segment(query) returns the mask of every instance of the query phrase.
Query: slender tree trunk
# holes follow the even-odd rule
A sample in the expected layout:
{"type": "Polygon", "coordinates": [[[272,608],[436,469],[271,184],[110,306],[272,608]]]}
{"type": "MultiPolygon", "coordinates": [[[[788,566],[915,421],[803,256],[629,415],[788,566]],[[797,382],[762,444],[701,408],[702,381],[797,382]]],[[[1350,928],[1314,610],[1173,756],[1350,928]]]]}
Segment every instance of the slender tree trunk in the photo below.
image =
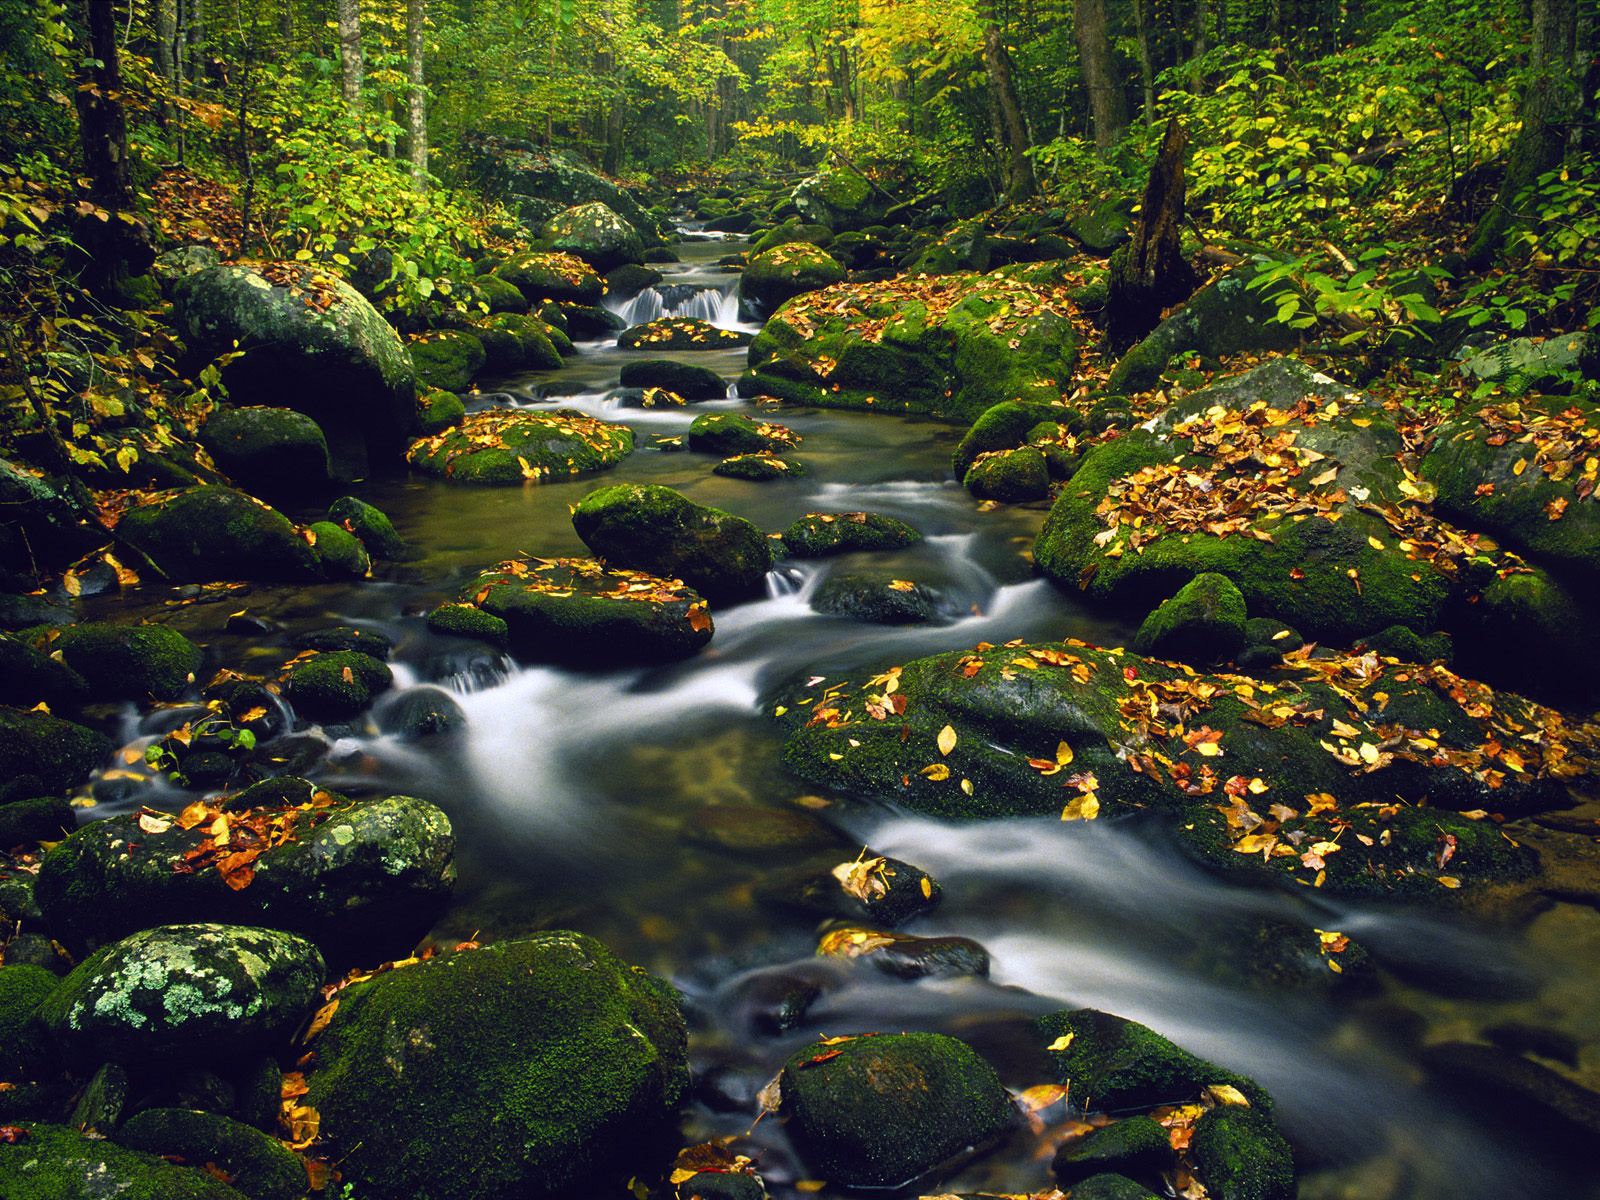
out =
{"type": "Polygon", "coordinates": [[[1105,0],[1074,0],[1076,32],[1085,87],[1088,92],[1095,145],[1103,150],[1113,145],[1127,125],[1126,103],[1115,71],[1107,28],[1105,0]]]}
{"type": "Polygon", "coordinates": [[[1014,204],[1036,195],[1038,187],[1031,161],[1028,156],[1029,140],[1026,126],[1012,75],[1010,61],[998,26],[992,22],[986,26],[983,45],[983,59],[1000,118],[1000,131],[1006,167],[1006,199],[1014,204]]]}
{"type": "Polygon", "coordinates": [[[90,198],[97,204],[116,211],[131,210],[135,204],[129,166],[126,119],[121,97],[123,88],[118,51],[115,15],[111,0],[80,0],[80,16],[86,36],[84,78],[76,94],[83,158],[90,185],[90,198]]]}
{"type": "Polygon", "coordinates": [[[1198,90],[1202,81],[1199,61],[1207,51],[1209,27],[1212,16],[1208,0],[1196,0],[1190,71],[1191,88],[1198,90]]]}
{"type": "Polygon", "coordinates": [[[336,16],[340,54],[342,94],[348,110],[354,117],[362,113],[362,87],[364,72],[359,0],[336,0],[336,16]]]}
{"type": "Polygon", "coordinates": [[[1481,270],[1498,255],[1508,230],[1520,219],[1516,207],[1519,195],[1564,159],[1568,134],[1581,103],[1575,64],[1577,19],[1576,0],[1532,0],[1532,43],[1527,86],[1520,105],[1522,126],[1509,151],[1506,173],[1494,202],[1477,226],[1467,253],[1469,264],[1481,270]]]}
{"type": "Polygon", "coordinates": [[[1114,349],[1123,350],[1157,326],[1163,310],[1188,298],[1197,283],[1195,272],[1181,255],[1180,241],[1185,199],[1184,159],[1188,136],[1174,117],[1168,123],[1143,196],[1139,220],[1129,244],[1112,257],[1107,308],[1107,340],[1114,349]]]}
{"type": "Polygon", "coordinates": [[[1154,124],[1156,98],[1155,73],[1151,48],[1149,0],[1133,0],[1133,13],[1135,22],[1143,97],[1142,114],[1144,123],[1148,126],[1154,124]]]}
{"type": "Polygon", "coordinates": [[[154,11],[154,33],[155,39],[154,56],[158,72],[170,87],[174,82],[176,70],[177,0],[155,0],[154,11]]]}
{"type": "Polygon", "coordinates": [[[407,0],[408,132],[408,143],[410,162],[415,183],[420,188],[425,186],[428,172],[428,153],[424,61],[425,0],[407,0]]]}

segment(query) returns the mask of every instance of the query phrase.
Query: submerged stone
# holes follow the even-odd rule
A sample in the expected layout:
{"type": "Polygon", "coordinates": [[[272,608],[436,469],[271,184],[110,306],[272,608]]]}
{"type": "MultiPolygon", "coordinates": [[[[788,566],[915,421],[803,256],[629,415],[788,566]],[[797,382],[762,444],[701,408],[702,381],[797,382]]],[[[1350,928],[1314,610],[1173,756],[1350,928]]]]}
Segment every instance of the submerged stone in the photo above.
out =
{"type": "Polygon", "coordinates": [[[619,376],[622,387],[663,388],[690,401],[723,398],[727,393],[727,385],[720,375],[711,369],[670,359],[646,359],[624,363],[619,376]]]}
{"type": "Polygon", "coordinates": [[[782,532],[782,542],[790,555],[800,558],[816,558],[857,551],[882,551],[899,549],[922,540],[922,534],[903,521],[880,514],[868,512],[847,512],[843,513],[810,513],[798,519],[782,532]]]}

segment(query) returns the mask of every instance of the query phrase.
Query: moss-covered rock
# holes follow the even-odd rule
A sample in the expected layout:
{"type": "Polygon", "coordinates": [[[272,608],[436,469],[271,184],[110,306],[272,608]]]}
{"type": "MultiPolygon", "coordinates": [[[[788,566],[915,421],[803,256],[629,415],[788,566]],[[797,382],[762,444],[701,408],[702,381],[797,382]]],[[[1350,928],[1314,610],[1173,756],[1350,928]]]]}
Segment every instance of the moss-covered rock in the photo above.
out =
{"type": "Polygon", "coordinates": [[[486,612],[471,603],[447,603],[437,607],[428,614],[427,623],[430,629],[438,633],[484,641],[496,645],[505,645],[509,637],[509,624],[502,618],[486,612]]]}
{"type": "Polygon", "coordinates": [[[472,288],[477,297],[486,307],[490,314],[511,313],[524,313],[529,310],[530,301],[515,284],[498,274],[481,275],[473,281],[472,288]]]}
{"type": "Polygon", "coordinates": [[[682,583],[582,558],[511,559],[482,574],[467,587],[462,596],[484,612],[505,621],[511,647],[520,657],[588,665],[666,661],[687,657],[702,649],[712,638],[713,626],[705,601],[682,583]]]}
{"type": "Polygon", "coordinates": [[[339,525],[329,521],[314,522],[306,531],[308,539],[316,539],[310,543],[322,574],[328,579],[361,579],[370,574],[371,563],[370,558],[359,538],[339,525]]]}
{"type": "Polygon", "coordinates": [[[358,537],[371,557],[393,561],[405,561],[415,556],[412,547],[398,534],[388,516],[374,506],[355,497],[347,496],[335,501],[328,510],[328,518],[358,537]]]}
{"type": "Polygon", "coordinates": [[[631,297],[660,284],[664,281],[664,275],[659,271],[643,265],[630,263],[615,268],[607,273],[605,277],[607,292],[615,297],[631,297]]]}
{"type": "Polygon", "coordinates": [[[1069,233],[1082,244],[1085,249],[1098,254],[1108,254],[1130,239],[1134,205],[1131,199],[1118,196],[1102,200],[1086,211],[1068,220],[1066,227],[1069,233]]]}
{"type": "Polygon", "coordinates": [[[271,497],[300,498],[327,485],[330,475],[328,444],[321,428],[308,416],[291,408],[254,407],[221,409],[212,415],[200,431],[200,440],[220,470],[251,493],[271,497]]]}
{"type": "Polygon", "coordinates": [[[791,197],[802,216],[836,231],[868,228],[882,221],[892,201],[879,192],[865,177],[847,168],[834,166],[826,168],[800,182],[792,191],[791,197]]]}
{"type": "MultiPolygon", "coordinates": [[[[1479,591],[1468,593],[1453,614],[1454,646],[1458,667],[1564,706],[1590,706],[1600,699],[1600,676],[1574,665],[1600,662],[1600,626],[1588,588],[1576,581],[1569,587],[1541,568],[1524,566],[1520,569],[1492,575],[1479,591]]],[[[1438,641],[1429,639],[1436,651],[1438,641]]]]}
{"type": "Polygon", "coordinates": [[[689,427],[689,443],[692,450],[721,456],[783,451],[798,445],[801,439],[791,430],[779,424],[757,420],[741,413],[705,413],[696,418],[689,427]]]}
{"type": "Polygon", "coordinates": [[[451,430],[414,443],[407,458],[418,469],[454,482],[502,486],[577,476],[608,469],[632,452],[635,443],[631,428],[603,421],[575,410],[544,410],[489,409],[470,414],[451,430]]]}
{"type": "Polygon", "coordinates": [[[323,958],[309,941],[282,931],[218,924],[186,924],[149,928],[101,949],[80,963],[41,1006],[38,1016],[51,1036],[71,1059],[81,1062],[165,1063],[207,1061],[275,1045],[289,1036],[312,1008],[324,978],[323,958]]]}
{"type": "Polygon", "coordinates": [[[1075,410],[1056,404],[1040,402],[1006,401],[988,408],[979,415],[963,437],[954,454],[953,467],[957,477],[964,477],[980,454],[1019,447],[1027,443],[1029,433],[1043,423],[1054,423],[1073,433],[1081,427],[1081,419],[1075,410]]]}
{"type": "Polygon", "coordinates": [[[747,264],[740,283],[742,295],[763,311],[770,311],[795,296],[818,290],[843,281],[845,277],[845,269],[822,249],[804,242],[789,242],[755,254],[747,264]]]}
{"type": "Polygon", "coordinates": [[[1113,1110],[1195,1102],[1208,1086],[1222,1085],[1239,1090],[1256,1108],[1271,1109],[1271,1098],[1252,1080],[1198,1058],[1142,1024],[1094,1009],[1063,1010],[1039,1018],[1035,1025],[1058,1080],[1071,1082],[1075,1095],[1090,1099],[1097,1109],[1113,1110]]]}
{"type": "Polygon", "coordinates": [[[552,338],[553,334],[572,349],[564,335],[538,318],[530,315],[506,313],[491,317],[474,331],[486,349],[488,370],[502,373],[520,370],[556,370],[562,365],[562,355],[552,338]]]}
{"type": "Polygon", "coordinates": [[[459,703],[446,690],[425,686],[408,689],[392,697],[377,713],[377,723],[380,731],[405,741],[418,741],[450,734],[465,727],[468,720],[459,703]]]}
{"type": "Polygon", "coordinates": [[[351,801],[299,781],[293,788],[268,779],[227,804],[228,823],[251,830],[254,838],[273,843],[245,864],[224,864],[226,850],[209,841],[213,814],[204,821],[123,815],[87,824],[44,856],[35,896],[56,938],[76,949],[101,945],[149,924],[197,919],[280,928],[311,938],[332,957],[343,958],[353,951],[370,961],[409,950],[432,922],[454,886],[454,837],[446,814],[426,801],[402,795],[351,801]]]}
{"type": "Polygon", "coordinates": [[[1362,647],[1384,657],[1410,662],[1423,663],[1441,662],[1448,665],[1454,657],[1453,639],[1448,634],[1440,633],[1424,636],[1403,625],[1395,625],[1364,638],[1361,643],[1362,647]]]}
{"type": "Polygon", "coordinates": [[[1256,1108],[1226,1104],[1204,1114],[1195,1126],[1189,1149],[1201,1181],[1215,1200],[1291,1200],[1296,1194],[1294,1166],[1291,1150],[1269,1115],[1256,1108]]]}
{"type": "Polygon", "coordinates": [[[571,254],[543,252],[527,252],[513,256],[496,268],[494,275],[515,287],[530,304],[536,308],[548,302],[568,302],[583,305],[597,305],[604,294],[604,284],[599,275],[583,260],[571,254]]]}
{"type": "Polygon", "coordinates": [[[877,624],[895,625],[924,623],[935,618],[938,594],[912,580],[898,579],[879,574],[851,573],[833,573],[821,582],[812,599],[812,607],[819,612],[877,624]]]}
{"type": "Polygon", "coordinates": [[[1143,654],[1203,667],[1230,660],[1245,645],[1247,612],[1243,595],[1228,577],[1213,573],[1201,573],[1149,614],[1141,625],[1134,640],[1134,648],[1143,654]]]}
{"type": "Polygon", "coordinates": [[[339,474],[363,474],[368,462],[396,462],[415,423],[416,378],[410,357],[394,330],[360,293],[336,276],[305,264],[277,262],[254,267],[222,264],[187,277],[174,288],[174,322],[192,357],[205,362],[236,349],[243,352],[222,371],[232,401],[239,405],[285,404],[309,415],[322,428],[339,474]]]}
{"type": "Polygon", "coordinates": [[[76,827],[75,810],[64,797],[33,797],[8,800],[0,804],[0,847],[12,847],[46,841],[53,842],[59,840],[76,827]]]}
{"type": "Polygon", "coordinates": [[[802,558],[817,558],[858,551],[885,551],[903,548],[922,540],[922,533],[904,522],[882,514],[867,512],[810,513],[798,519],[782,532],[782,543],[791,556],[802,558]]]}
{"type": "Polygon", "coordinates": [[[773,552],[765,535],[749,521],[714,508],[697,505],[671,489],[659,486],[624,484],[598,489],[581,499],[572,516],[575,530],[592,551],[610,564],[630,567],[669,579],[681,579],[714,604],[762,595],[773,552]]]}
{"type": "Polygon", "coordinates": [[[258,580],[302,580],[316,578],[319,572],[313,553],[294,525],[278,511],[246,494],[219,485],[204,485],[183,491],[157,494],[125,514],[118,526],[119,534],[149,557],[168,578],[173,581],[258,580]]]}
{"type": "Polygon", "coordinates": [[[1047,498],[1050,490],[1050,470],[1045,456],[1035,447],[1025,446],[1013,449],[988,452],[979,455],[963,478],[963,484],[975,498],[1017,503],[1047,498]]]}
{"type": "Polygon", "coordinates": [[[709,368],[668,359],[651,358],[625,363],[621,369],[620,384],[624,387],[663,388],[690,401],[723,398],[727,393],[727,385],[720,375],[709,368]]]}
{"type": "Polygon", "coordinates": [[[791,218],[761,234],[750,246],[750,256],[759,256],[779,247],[791,244],[802,243],[819,249],[833,246],[834,234],[826,225],[810,224],[791,218]]]}
{"type": "Polygon", "coordinates": [[[0,707],[0,779],[17,786],[14,792],[20,796],[68,791],[81,783],[110,757],[113,746],[109,739],[96,731],[39,711],[0,707]]]}
{"type": "Polygon", "coordinates": [[[99,1138],[90,1138],[67,1126],[27,1123],[17,1126],[19,1136],[0,1140],[0,1176],[5,1182],[7,1200],[76,1200],[88,1197],[115,1197],[119,1200],[255,1200],[200,1169],[171,1164],[151,1154],[129,1149],[99,1138]]]}
{"type": "Polygon", "coordinates": [[[569,208],[551,218],[542,229],[543,239],[554,252],[574,255],[603,274],[625,264],[643,264],[644,243],[637,229],[605,204],[595,201],[569,208]]]}
{"type": "Polygon", "coordinates": [[[424,393],[419,399],[419,432],[425,437],[433,436],[460,422],[466,415],[465,405],[459,396],[453,393],[436,389],[424,393]]]}
{"type": "Polygon", "coordinates": [[[51,1068],[51,1051],[41,1024],[36,1019],[40,1007],[60,982],[53,973],[37,965],[0,965],[0,1079],[13,1082],[36,1079],[41,1071],[51,1068]]]}
{"type": "MultiPolygon", "coordinates": [[[[53,710],[75,706],[87,698],[89,685],[77,671],[44,653],[40,648],[21,638],[0,635],[0,703],[29,709],[42,701],[53,710]]],[[[47,638],[37,636],[42,646],[47,638]]]]}
{"type": "Polygon", "coordinates": [[[473,332],[457,329],[444,329],[417,335],[407,344],[420,386],[458,392],[466,389],[482,370],[487,362],[487,353],[483,343],[473,332]]]}
{"type": "Polygon", "coordinates": [[[719,476],[755,482],[768,482],[781,479],[803,476],[807,472],[804,464],[797,460],[783,458],[768,451],[733,455],[716,464],[712,469],[712,473],[719,476]]]}
{"type": "Polygon", "coordinates": [[[363,653],[351,651],[334,651],[315,654],[291,667],[283,679],[283,696],[296,711],[307,719],[321,721],[338,721],[353,717],[368,707],[376,696],[390,687],[393,681],[392,673],[386,664],[363,653]]]}
{"type": "Polygon", "coordinates": [[[921,413],[974,420],[985,410],[1006,400],[1057,401],[1072,372],[1079,343],[1069,318],[1073,308],[1061,288],[1024,283],[1001,273],[984,276],[957,274],[931,280],[903,277],[885,281],[834,286],[825,296],[801,295],[780,306],[751,345],[742,392],[821,406],[921,413]]]}
{"type": "Polygon", "coordinates": [[[685,1026],[672,988],[617,959],[592,938],[564,931],[435,958],[344,989],[338,1011],[315,1044],[319,1064],[307,1100],[321,1115],[321,1134],[337,1147],[342,1173],[364,1200],[472,1200],[486,1194],[548,1197],[578,1195],[641,1170],[658,1138],[674,1134],[673,1114],[688,1085],[685,1026]]]}
{"type": "Polygon", "coordinates": [[[201,650],[175,629],[161,625],[119,625],[107,623],[84,623],[47,631],[40,644],[51,654],[59,653],[63,661],[85,679],[96,694],[109,698],[173,700],[192,687],[203,658],[201,650]]]}
{"type": "Polygon", "coordinates": [[[184,1108],[154,1108],[136,1114],[114,1133],[117,1144],[153,1155],[176,1158],[195,1167],[216,1166],[252,1200],[300,1200],[307,1191],[307,1173],[300,1159],[278,1139],[219,1114],[184,1108]]]}
{"type": "MultiPolygon", "coordinates": [[[[1132,1178],[1156,1180],[1173,1165],[1174,1157],[1167,1129],[1146,1115],[1125,1118],[1062,1146],[1053,1160],[1053,1173],[1062,1185],[1070,1187],[1101,1172],[1118,1174],[1132,1178]]],[[[1087,1095],[1087,1102],[1096,1102],[1092,1095],[1087,1095]]]]}
{"type": "Polygon", "coordinates": [[[1159,1200],[1158,1196],[1142,1185],[1122,1175],[1107,1173],[1090,1176],[1073,1187],[1071,1193],[1072,1200],[1159,1200]]]}
{"type": "Polygon", "coordinates": [[[663,317],[625,330],[617,337],[617,344],[624,349],[655,352],[670,351],[699,351],[723,349],[749,344],[751,337],[748,333],[720,328],[704,320],[686,317],[663,317]]]}
{"type": "Polygon", "coordinates": [[[769,907],[871,924],[876,927],[896,927],[934,908],[941,900],[942,890],[934,878],[910,863],[864,851],[857,858],[836,864],[831,870],[820,871],[804,867],[777,873],[763,880],[757,887],[757,897],[769,907]]]}
{"type": "Polygon", "coordinates": [[[782,1104],[800,1151],[814,1174],[844,1187],[899,1187],[973,1147],[983,1148],[1002,1137],[1015,1120],[1010,1100],[993,1068],[964,1043],[942,1034],[865,1034],[843,1042],[816,1043],[803,1048],[790,1058],[781,1075],[782,1104]]]}

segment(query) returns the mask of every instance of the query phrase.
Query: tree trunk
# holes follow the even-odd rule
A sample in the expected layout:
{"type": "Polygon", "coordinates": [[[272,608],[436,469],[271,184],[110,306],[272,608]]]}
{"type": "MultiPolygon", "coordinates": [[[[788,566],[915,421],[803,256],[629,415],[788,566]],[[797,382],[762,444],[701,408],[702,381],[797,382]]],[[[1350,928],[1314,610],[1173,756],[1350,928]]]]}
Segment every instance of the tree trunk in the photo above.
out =
{"type": "Polygon", "coordinates": [[[1189,70],[1192,89],[1198,91],[1202,81],[1199,59],[1208,51],[1208,35],[1211,18],[1210,6],[1207,0],[1196,0],[1194,19],[1195,19],[1189,70]]]}
{"type": "Polygon", "coordinates": [[[1143,121],[1147,126],[1154,124],[1156,98],[1155,73],[1151,48],[1149,0],[1133,0],[1133,13],[1135,22],[1143,97],[1143,121]]]}
{"type": "Polygon", "coordinates": [[[353,116],[359,116],[362,111],[362,86],[364,73],[359,0],[336,0],[336,16],[340,55],[342,94],[348,110],[353,116]]]}
{"type": "Polygon", "coordinates": [[[1532,0],[1532,43],[1527,86],[1520,105],[1522,126],[1509,151],[1506,173],[1494,202],[1477,226],[1467,252],[1468,264],[1481,271],[1498,256],[1507,233],[1522,218],[1515,207],[1520,194],[1563,160],[1570,126],[1580,110],[1581,97],[1576,72],[1576,0],[1532,0]]]}
{"type": "Polygon", "coordinates": [[[414,181],[419,188],[425,187],[428,171],[428,148],[424,68],[424,50],[425,0],[407,0],[408,140],[409,155],[414,181]]]}
{"type": "Polygon", "coordinates": [[[1076,32],[1085,87],[1088,92],[1095,145],[1103,150],[1113,145],[1127,125],[1126,103],[1115,71],[1107,28],[1105,0],[1074,0],[1076,32]]]}
{"type": "Polygon", "coordinates": [[[177,0],[155,0],[154,25],[155,42],[154,56],[158,72],[169,87],[174,83],[176,71],[177,0]]]}
{"type": "Polygon", "coordinates": [[[1168,123],[1143,196],[1141,212],[1130,243],[1112,258],[1107,309],[1107,340],[1114,350],[1124,350],[1159,324],[1163,310],[1188,298],[1198,282],[1195,272],[1181,255],[1180,242],[1185,196],[1184,159],[1188,136],[1174,117],[1168,123]]]}
{"type": "Polygon", "coordinates": [[[1011,64],[998,27],[991,21],[984,30],[983,59],[1000,118],[1000,130],[1005,158],[1006,198],[1008,202],[1017,203],[1032,197],[1037,191],[1037,183],[1027,151],[1030,142],[1011,72],[1011,64]]]}

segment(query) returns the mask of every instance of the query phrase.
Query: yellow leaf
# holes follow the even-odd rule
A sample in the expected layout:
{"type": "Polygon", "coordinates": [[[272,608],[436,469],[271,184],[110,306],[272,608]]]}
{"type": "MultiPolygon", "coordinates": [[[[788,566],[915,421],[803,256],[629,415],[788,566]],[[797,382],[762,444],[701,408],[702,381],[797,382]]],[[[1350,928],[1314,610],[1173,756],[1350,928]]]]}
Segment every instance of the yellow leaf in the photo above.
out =
{"type": "Polygon", "coordinates": [[[1527,459],[1520,459],[1513,465],[1513,475],[1518,476],[1524,473],[1527,463],[1527,459]]]}
{"type": "Polygon", "coordinates": [[[950,775],[949,767],[942,763],[933,763],[921,769],[920,774],[932,781],[943,781],[948,779],[950,775]]]}
{"type": "Polygon", "coordinates": [[[1065,766],[1071,764],[1074,758],[1074,752],[1070,746],[1066,741],[1062,740],[1058,744],[1056,752],[1056,761],[1059,766],[1065,766]]]}
{"type": "Polygon", "coordinates": [[[1437,882],[1442,886],[1449,889],[1458,889],[1461,885],[1460,880],[1454,876],[1438,876],[1437,882]]]}
{"type": "Polygon", "coordinates": [[[1095,792],[1089,791],[1067,803],[1062,810],[1061,817],[1062,821],[1092,820],[1096,818],[1100,810],[1100,803],[1095,792]]]}
{"type": "Polygon", "coordinates": [[[957,734],[951,725],[945,725],[937,735],[937,745],[941,755],[948,755],[954,748],[957,743],[957,734]]]}
{"type": "Polygon", "coordinates": [[[1068,1048],[1075,1038],[1075,1033],[1069,1032],[1057,1038],[1046,1047],[1048,1051],[1056,1052],[1063,1051],[1068,1048]]]}
{"type": "Polygon", "coordinates": [[[1370,546],[1376,550],[1382,551],[1386,549],[1385,544],[1375,536],[1369,535],[1367,540],[1370,546]]]}
{"type": "Polygon", "coordinates": [[[1234,1086],[1226,1084],[1213,1084],[1206,1087],[1205,1093],[1219,1105],[1230,1106],[1250,1107],[1250,1103],[1247,1097],[1234,1086]]]}

